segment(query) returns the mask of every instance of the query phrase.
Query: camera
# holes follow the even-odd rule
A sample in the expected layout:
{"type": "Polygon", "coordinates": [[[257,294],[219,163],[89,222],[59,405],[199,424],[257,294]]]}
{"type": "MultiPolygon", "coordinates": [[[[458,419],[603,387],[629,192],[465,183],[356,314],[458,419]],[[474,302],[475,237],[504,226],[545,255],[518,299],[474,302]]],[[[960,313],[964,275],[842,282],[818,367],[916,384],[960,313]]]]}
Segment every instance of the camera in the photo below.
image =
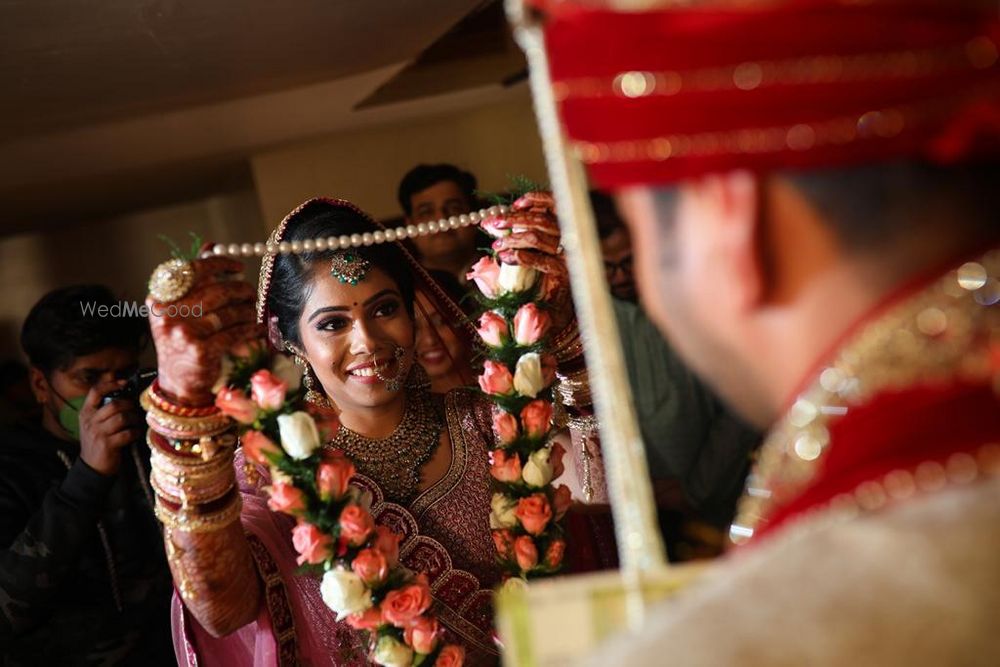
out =
{"type": "Polygon", "coordinates": [[[115,400],[122,400],[137,401],[139,396],[153,381],[157,375],[157,370],[150,368],[144,368],[137,371],[128,378],[124,386],[109,393],[102,397],[100,405],[102,407],[115,400]]]}

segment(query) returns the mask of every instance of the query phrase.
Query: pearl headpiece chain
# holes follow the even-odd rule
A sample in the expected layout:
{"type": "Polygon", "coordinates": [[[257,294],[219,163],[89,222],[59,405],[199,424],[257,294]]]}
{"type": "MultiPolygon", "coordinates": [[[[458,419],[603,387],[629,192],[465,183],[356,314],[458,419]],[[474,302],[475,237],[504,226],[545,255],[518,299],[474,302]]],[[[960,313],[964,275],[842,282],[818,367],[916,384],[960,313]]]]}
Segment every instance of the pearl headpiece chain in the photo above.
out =
{"type": "Polygon", "coordinates": [[[285,254],[298,254],[319,251],[354,248],[404,240],[408,238],[420,237],[478,224],[485,219],[508,213],[510,209],[505,205],[498,205],[468,213],[425,223],[407,225],[394,228],[370,232],[293,241],[219,244],[214,245],[205,255],[222,255],[246,257],[285,254]]]}

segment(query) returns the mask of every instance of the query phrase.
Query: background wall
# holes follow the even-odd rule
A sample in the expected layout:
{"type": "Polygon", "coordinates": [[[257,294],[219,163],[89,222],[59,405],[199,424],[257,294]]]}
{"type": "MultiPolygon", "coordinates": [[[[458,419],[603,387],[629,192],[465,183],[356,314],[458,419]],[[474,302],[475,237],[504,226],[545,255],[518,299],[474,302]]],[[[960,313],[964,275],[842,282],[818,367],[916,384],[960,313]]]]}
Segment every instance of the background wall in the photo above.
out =
{"type": "MultiPolygon", "coordinates": [[[[381,220],[401,215],[395,195],[400,178],[413,166],[421,162],[452,162],[476,174],[481,191],[501,191],[509,188],[511,176],[521,175],[543,183],[546,179],[544,163],[530,100],[526,90],[506,90],[503,95],[470,102],[450,112],[436,112],[343,131],[271,149],[250,158],[254,187],[148,209],[104,220],[72,222],[0,238],[0,283],[4,292],[0,307],[0,360],[21,358],[18,337],[21,324],[30,307],[47,291],[68,284],[93,282],[104,283],[127,299],[143,300],[149,272],[169,255],[169,247],[158,237],[165,234],[186,248],[191,230],[214,242],[261,241],[289,210],[313,195],[330,195],[348,198],[381,220]]],[[[256,281],[257,263],[253,261],[246,266],[248,279],[256,281]]]]}
{"type": "MultiPolygon", "coordinates": [[[[26,233],[0,239],[0,283],[4,296],[0,304],[0,359],[21,358],[18,338],[22,321],[33,304],[45,293],[58,287],[78,283],[104,283],[126,299],[142,301],[146,293],[146,282],[153,267],[170,256],[169,246],[158,237],[164,234],[186,249],[189,244],[189,232],[195,232],[205,239],[253,239],[262,237],[263,224],[253,190],[221,194],[195,201],[147,210],[112,219],[48,229],[44,232],[26,233]]],[[[248,273],[256,268],[248,265],[248,273]]]]}
{"type": "Polygon", "coordinates": [[[509,187],[509,177],[521,175],[542,182],[546,181],[544,162],[528,90],[523,89],[500,100],[479,107],[414,119],[408,121],[336,134],[256,155],[251,161],[261,212],[271,228],[288,212],[310,196],[325,195],[349,199],[378,219],[392,218],[402,214],[396,199],[397,187],[403,175],[417,163],[452,162],[477,175],[480,190],[490,192],[503,191],[509,187]]]}

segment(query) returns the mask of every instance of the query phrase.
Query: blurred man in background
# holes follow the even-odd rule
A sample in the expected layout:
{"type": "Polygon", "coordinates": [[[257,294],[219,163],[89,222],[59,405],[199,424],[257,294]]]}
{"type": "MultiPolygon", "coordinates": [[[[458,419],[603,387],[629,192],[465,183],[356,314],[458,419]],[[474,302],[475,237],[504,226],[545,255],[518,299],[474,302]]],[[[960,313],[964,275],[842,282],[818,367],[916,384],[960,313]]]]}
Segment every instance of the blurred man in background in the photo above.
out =
{"type": "Polygon", "coordinates": [[[0,649],[3,665],[58,665],[71,664],[174,665],[170,635],[169,604],[171,585],[157,524],[153,515],[147,469],[148,451],[139,452],[145,427],[136,396],[102,404],[102,397],[121,388],[134,372],[148,329],[143,317],[99,317],[96,309],[119,302],[104,286],[75,286],[48,293],[32,309],[22,327],[21,344],[30,364],[30,385],[43,414],[39,424],[8,427],[0,436],[0,649]]]}
{"type": "MultiPolygon", "coordinates": [[[[398,201],[404,213],[406,225],[416,225],[468,213],[476,207],[476,178],[470,173],[450,164],[420,164],[409,171],[403,178],[398,189],[398,201]]],[[[418,254],[418,259],[425,268],[444,271],[453,275],[464,285],[468,268],[478,259],[479,231],[477,226],[471,225],[442,233],[411,237],[418,254]]]]}
{"type": "Polygon", "coordinates": [[[595,190],[590,190],[590,199],[596,221],[607,280],[613,296],[618,299],[631,302],[637,302],[637,295],[633,270],[633,248],[628,230],[621,218],[614,201],[609,195],[595,190]]]}

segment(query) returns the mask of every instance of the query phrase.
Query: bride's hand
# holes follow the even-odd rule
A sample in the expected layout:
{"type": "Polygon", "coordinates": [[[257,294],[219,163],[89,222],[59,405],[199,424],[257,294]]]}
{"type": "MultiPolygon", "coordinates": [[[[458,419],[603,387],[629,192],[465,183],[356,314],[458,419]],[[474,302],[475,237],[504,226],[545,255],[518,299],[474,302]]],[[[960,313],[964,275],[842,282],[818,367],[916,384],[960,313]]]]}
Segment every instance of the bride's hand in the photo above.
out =
{"type": "Polygon", "coordinates": [[[164,392],[188,405],[206,405],[213,401],[212,387],[220,375],[222,358],[235,344],[264,339],[263,327],[256,324],[254,308],[255,290],[242,276],[243,264],[224,256],[191,261],[195,274],[194,285],[181,299],[164,304],[147,295],[151,331],[157,354],[159,386],[164,392]]]}
{"type": "Polygon", "coordinates": [[[532,192],[522,196],[511,205],[509,213],[492,219],[487,225],[508,234],[497,239],[492,246],[501,261],[533,268],[543,273],[542,298],[551,305],[555,332],[559,331],[573,319],[573,308],[569,291],[568,273],[560,245],[560,232],[555,212],[555,203],[550,193],[532,192]]]}

